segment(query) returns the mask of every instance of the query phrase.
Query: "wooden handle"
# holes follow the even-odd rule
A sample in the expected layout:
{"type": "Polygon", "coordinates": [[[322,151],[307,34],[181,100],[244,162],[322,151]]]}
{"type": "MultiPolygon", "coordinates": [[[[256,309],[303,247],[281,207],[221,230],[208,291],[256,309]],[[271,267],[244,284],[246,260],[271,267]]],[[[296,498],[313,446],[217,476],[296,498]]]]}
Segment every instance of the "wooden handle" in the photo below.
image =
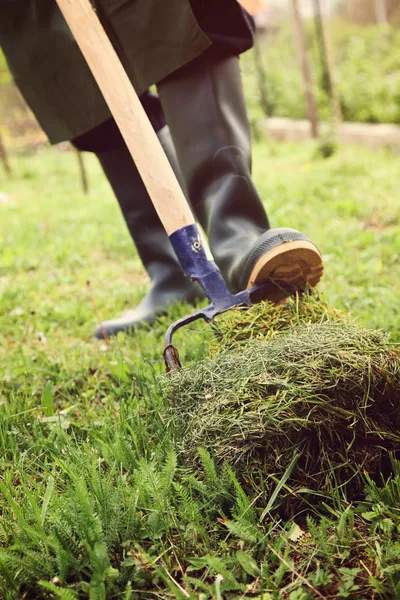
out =
{"type": "Polygon", "coordinates": [[[89,0],[57,0],[58,5],[66,20],[95,78],[135,162],[157,212],[168,235],[183,227],[195,223],[194,218],[179,184],[133,87],[89,0]]]}

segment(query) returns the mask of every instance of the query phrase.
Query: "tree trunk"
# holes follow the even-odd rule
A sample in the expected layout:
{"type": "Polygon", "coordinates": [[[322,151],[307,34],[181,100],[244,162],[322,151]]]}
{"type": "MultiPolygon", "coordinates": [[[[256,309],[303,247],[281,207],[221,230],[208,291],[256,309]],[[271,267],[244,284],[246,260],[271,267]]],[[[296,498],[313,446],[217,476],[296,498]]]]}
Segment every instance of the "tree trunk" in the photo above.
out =
{"type": "Polygon", "coordinates": [[[1,134],[0,135],[0,159],[3,165],[5,171],[9,176],[12,172],[11,167],[8,158],[6,149],[2,139],[1,134]]]}
{"type": "Polygon", "coordinates": [[[338,123],[342,122],[342,117],[340,103],[336,90],[333,74],[330,46],[328,39],[327,31],[324,20],[323,9],[323,5],[321,0],[314,0],[314,10],[318,44],[322,67],[323,79],[323,86],[329,97],[332,117],[338,123]]]}
{"type": "Polygon", "coordinates": [[[292,4],[293,12],[300,62],[303,78],[306,104],[307,108],[308,118],[310,122],[312,138],[318,138],[318,119],[317,106],[313,89],[310,65],[307,54],[306,43],[302,21],[298,3],[298,0],[292,0],[292,4]]]}
{"type": "Polygon", "coordinates": [[[388,15],[387,11],[386,0],[375,0],[376,20],[379,25],[388,25],[388,15]]]}

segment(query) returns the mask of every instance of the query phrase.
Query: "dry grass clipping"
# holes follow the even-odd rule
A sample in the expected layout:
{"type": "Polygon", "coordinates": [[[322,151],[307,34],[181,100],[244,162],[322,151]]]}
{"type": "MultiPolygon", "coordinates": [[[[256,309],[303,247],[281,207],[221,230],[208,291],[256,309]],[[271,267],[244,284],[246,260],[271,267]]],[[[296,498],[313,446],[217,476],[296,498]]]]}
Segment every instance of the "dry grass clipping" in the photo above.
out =
{"type": "Polygon", "coordinates": [[[186,459],[196,460],[198,446],[211,450],[218,461],[227,461],[249,477],[253,475],[278,478],[286,472],[294,457],[298,457],[289,482],[293,489],[306,488],[323,491],[351,482],[356,490],[360,472],[364,470],[375,473],[384,457],[400,448],[400,361],[397,349],[385,334],[365,329],[351,322],[316,298],[306,298],[303,302],[292,301],[285,307],[276,308],[266,304],[228,316],[217,327],[217,339],[211,343],[211,357],[167,378],[167,396],[177,434],[177,444],[186,459]]]}

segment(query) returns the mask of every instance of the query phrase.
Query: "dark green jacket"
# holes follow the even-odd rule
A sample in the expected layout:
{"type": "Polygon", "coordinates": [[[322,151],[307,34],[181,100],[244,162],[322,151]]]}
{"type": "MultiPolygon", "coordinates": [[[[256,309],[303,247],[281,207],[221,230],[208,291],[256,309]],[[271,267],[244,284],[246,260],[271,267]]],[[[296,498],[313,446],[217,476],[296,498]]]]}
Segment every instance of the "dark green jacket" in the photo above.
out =
{"type": "MultiPolygon", "coordinates": [[[[0,0],[0,42],[17,85],[52,143],[69,140],[95,127],[110,117],[109,111],[80,51],[69,30],[54,0],[0,0]]],[[[189,0],[92,0],[96,7],[96,11],[113,43],[136,90],[139,94],[203,52],[212,44],[199,25],[192,11],[189,0]]]]}

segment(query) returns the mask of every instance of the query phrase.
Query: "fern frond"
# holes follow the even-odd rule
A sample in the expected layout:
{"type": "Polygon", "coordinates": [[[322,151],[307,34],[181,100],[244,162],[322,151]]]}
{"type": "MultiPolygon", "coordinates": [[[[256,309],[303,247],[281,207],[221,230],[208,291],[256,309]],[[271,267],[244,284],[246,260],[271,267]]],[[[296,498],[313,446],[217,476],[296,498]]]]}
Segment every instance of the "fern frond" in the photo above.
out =
{"type": "Polygon", "coordinates": [[[96,513],[93,506],[93,498],[90,496],[87,485],[84,479],[80,478],[75,480],[73,489],[75,509],[72,516],[75,521],[76,530],[80,535],[81,539],[85,541],[92,547],[97,543],[103,543],[105,540],[101,522],[99,517],[96,513]]]}
{"type": "Polygon", "coordinates": [[[125,540],[134,538],[135,537],[139,537],[139,533],[141,529],[141,522],[142,516],[139,511],[138,508],[139,491],[134,488],[127,488],[124,493],[122,500],[124,509],[121,521],[121,539],[125,540]]]}
{"type": "Polygon", "coordinates": [[[161,490],[161,481],[160,474],[156,469],[154,464],[149,462],[146,460],[141,460],[135,473],[134,478],[135,486],[139,491],[140,502],[145,508],[154,509],[154,505],[159,507],[163,506],[164,497],[160,490],[161,490]]]}
{"type": "Polygon", "coordinates": [[[252,543],[257,543],[262,537],[262,533],[258,530],[256,526],[244,520],[240,521],[226,520],[226,526],[230,532],[240,539],[245,542],[252,543]]]}
{"type": "Polygon", "coordinates": [[[91,494],[94,510],[98,516],[105,543],[109,549],[118,542],[119,538],[120,525],[123,508],[121,504],[122,498],[122,490],[119,482],[115,480],[115,473],[111,472],[105,476],[103,473],[99,472],[98,468],[94,467],[88,479],[88,490],[91,494]]]}
{"type": "Polygon", "coordinates": [[[233,486],[235,495],[235,505],[232,510],[232,513],[236,521],[240,521],[245,516],[246,521],[255,524],[257,521],[257,517],[252,502],[239,482],[232,468],[227,464],[225,468],[230,481],[233,486]]]}
{"type": "Polygon", "coordinates": [[[166,498],[169,498],[171,491],[172,484],[174,479],[177,467],[177,455],[175,450],[171,450],[168,454],[164,465],[160,475],[161,491],[166,498]]]}
{"type": "Polygon", "coordinates": [[[0,556],[1,563],[5,563],[9,571],[13,574],[15,581],[23,579],[26,581],[35,582],[40,579],[51,577],[54,571],[54,566],[53,561],[49,555],[45,555],[31,550],[25,550],[23,556],[19,556],[15,551],[11,551],[2,550],[0,556]]]}
{"type": "Polygon", "coordinates": [[[71,523],[71,518],[69,510],[64,511],[64,508],[58,508],[49,518],[49,523],[54,535],[57,539],[60,547],[70,551],[76,555],[79,551],[81,546],[78,540],[72,524],[71,523]]]}
{"type": "Polygon", "coordinates": [[[78,595],[75,591],[71,589],[61,588],[50,582],[41,580],[38,584],[45,589],[53,593],[54,597],[60,600],[78,600],[78,595]]]}
{"type": "Polygon", "coordinates": [[[215,463],[214,459],[211,456],[204,448],[198,448],[198,452],[200,459],[202,465],[204,470],[206,484],[212,487],[216,487],[220,484],[215,463]]]}

